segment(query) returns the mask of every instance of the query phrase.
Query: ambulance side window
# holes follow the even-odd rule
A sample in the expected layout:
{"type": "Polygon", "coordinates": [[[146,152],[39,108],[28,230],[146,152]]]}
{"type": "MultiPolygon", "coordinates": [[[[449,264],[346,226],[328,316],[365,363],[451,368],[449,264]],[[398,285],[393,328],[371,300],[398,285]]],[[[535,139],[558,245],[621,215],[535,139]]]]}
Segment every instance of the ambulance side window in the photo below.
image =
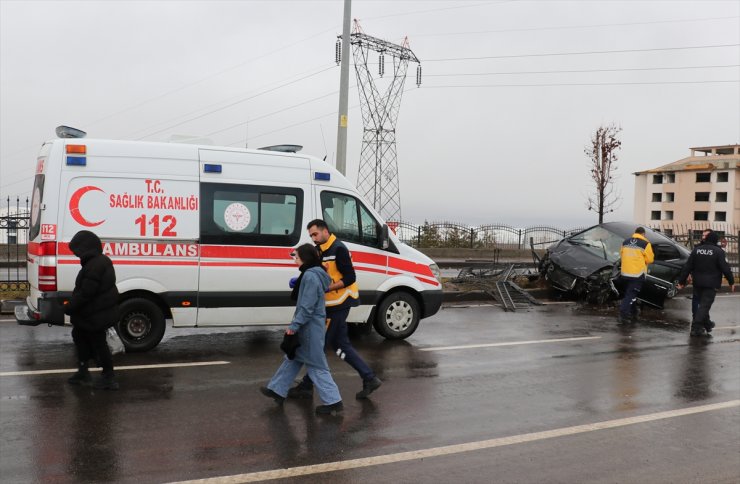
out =
{"type": "Polygon", "coordinates": [[[325,191],[321,193],[322,215],[332,233],[342,240],[372,247],[379,247],[379,224],[365,207],[353,196],[325,191]]]}
{"type": "Polygon", "coordinates": [[[34,186],[32,196],[32,204],[30,218],[30,224],[28,240],[32,241],[40,234],[41,209],[43,198],[45,175],[41,174],[37,174],[35,177],[34,186]]]}
{"type": "Polygon", "coordinates": [[[303,191],[296,188],[208,183],[201,185],[201,242],[205,244],[287,246],[294,246],[300,240],[303,202],[303,191]]]}

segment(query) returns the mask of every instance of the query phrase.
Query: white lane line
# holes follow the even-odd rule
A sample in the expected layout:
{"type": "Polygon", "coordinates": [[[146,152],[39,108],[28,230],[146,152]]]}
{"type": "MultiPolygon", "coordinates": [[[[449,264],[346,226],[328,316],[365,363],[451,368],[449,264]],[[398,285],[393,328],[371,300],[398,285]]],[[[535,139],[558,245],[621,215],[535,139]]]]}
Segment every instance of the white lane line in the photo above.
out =
{"type": "Polygon", "coordinates": [[[171,484],[227,484],[253,482],[302,476],[402,462],[462,453],[518,444],[615,428],[665,419],[732,408],[740,406],[740,399],[724,402],[612,420],[519,435],[454,445],[349,460],[235,475],[177,482],[171,484]]]}
{"type": "Polygon", "coordinates": [[[736,329],[740,328],[740,326],[736,325],[737,326],[718,326],[713,329],[736,329]]]}
{"type": "Polygon", "coordinates": [[[421,351],[439,351],[463,349],[497,347],[522,345],[535,344],[559,342],[566,342],[598,339],[602,338],[599,336],[593,336],[589,337],[582,337],[564,338],[552,339],[508,342],[484,344],[477,344],[453,346],[432,347],[428,348],[421,348],[421,351]]]}
{"type": "MultiPolygon", "coordinates": [[[[169,364],[142,365],[124,366],[115,366],[115,371],[165,368],[188,367],[219,365],[229,364],[229,361],[212,361],[208,362],[175,363],[169,364]]],[[[0,372],[0,377],[9,376],[17,376],[38,375],[49,374],[72,373],[77,372],[76,368],[72,369],[60,369],[46,370],[24,371],[20,371],[0,372]]],[[[101,368],[90,368],[90,371],[101,371],[101,368]]]]}

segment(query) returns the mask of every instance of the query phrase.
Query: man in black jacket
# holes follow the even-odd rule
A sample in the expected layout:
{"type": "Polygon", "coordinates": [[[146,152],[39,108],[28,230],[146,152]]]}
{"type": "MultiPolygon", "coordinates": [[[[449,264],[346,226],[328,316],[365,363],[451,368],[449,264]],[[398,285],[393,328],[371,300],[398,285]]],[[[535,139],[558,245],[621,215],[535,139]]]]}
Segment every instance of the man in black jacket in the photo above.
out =
{"type": "Polygon", "coordinates": [[[111,260],[103,254],[101,242],[97,235],[89,231],[84,230],[78,232],[71,240],[69,246],[72,252],[79,258],[82,266],[77,276],[72,296],[65,308],[65,313],[71,316],[72,335],[77,351],[79,370],[67,380],[74,385],[93,383],[94,388],[116,390],[119,386],[114,377],[112,356],[106,340],[106,330],[118,320],[118,295],[115,272],[111,260]],[[89,373],[88,364],[91,359],[95,359],[102,368],[102,375],[93,382],[89,373]]]}
{"type": "Polygon", "coordinates": [[[723,274],[728,281],[731,291],[734,292],[734,277],[726,258],[725,252],[718,244],[719,238],[715,232],[710,231],[699,244],[692,251],[687,262],[679,276],[677,288],[682,289],[685,285],[689,274],[691,274],[693,283],[693,299],[699,303],[692,320],[691,336],[700,336],[710,333],[714,325],[710,319],[709,312],[715,298],[717,290],[721,285],[723,274]]]}

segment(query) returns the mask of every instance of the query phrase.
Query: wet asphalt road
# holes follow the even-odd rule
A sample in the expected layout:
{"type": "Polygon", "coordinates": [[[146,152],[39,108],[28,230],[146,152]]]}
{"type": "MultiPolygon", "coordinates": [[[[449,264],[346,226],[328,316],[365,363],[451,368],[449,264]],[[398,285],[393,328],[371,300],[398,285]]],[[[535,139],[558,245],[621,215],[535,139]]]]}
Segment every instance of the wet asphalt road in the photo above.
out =
{"type": "Polygon", "coordinates": [[[5,483],[50,482],[164,482],[231,476],[215,482],[246,482],[248,478],[277,477],[279,482],[492,482],[619,483],[740,482],[740,296],[718,297],[712,312],[717,324],[712,340],[688,338],[689,299],[673,299],[664,313],[645,311],[645,321],[623,328],[614,324],[614,310],[594,310],[571,304],[554,304],[509,314],[494,306],[448,307],[427,321],[406,341],[388,342],[373,332],[355,337],[355,346],[386,383],[365,402],[353,399],[361,381],[349,367],[330,355],[329,360],[346,405],[343,417],[315,417],[312,402],[287,402],[281,410],[257,391],[279,364],[280,328],[185,330],[169,328],[164,341],[153,352],[118,356],[115,365],[148,367],[117,371],[122,389],[114,393],[66,385],[68,373],[12,374],[8,372],[70,369],[74,360],[69,328],[19,327],[5,315],[0,320],[0,480],[5,483]],[[151,367],[196,362],[205,366],[151,367]],[[282,473],[252,475],[282,469],[282,473]]]}

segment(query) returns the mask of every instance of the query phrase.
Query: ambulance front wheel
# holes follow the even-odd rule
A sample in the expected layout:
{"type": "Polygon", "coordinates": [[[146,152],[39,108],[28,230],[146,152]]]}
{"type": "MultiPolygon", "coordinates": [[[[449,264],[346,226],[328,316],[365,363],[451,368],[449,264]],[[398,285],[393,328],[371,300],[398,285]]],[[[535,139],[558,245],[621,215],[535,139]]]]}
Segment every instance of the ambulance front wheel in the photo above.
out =
{"type": "Polygon", "coordinates": [[[120,305],[121,318],[117,325],[118,333],[122,340],[127,352],[144,352],[153,348],[162,340],[165,330],[165,317],[158,305],[148,299],[142,298],[133,298],[125,301],[120,305]]]}
{"type": "Polygon", "coordinates": [[[413,334],[418,326],[420,319],[420,304],[414,296],[405,292],[395,292],[386,297],[377,307],[376,317],[373,323],[377,332],[382,336],[388,339],[404,339],[413,334]]]}

